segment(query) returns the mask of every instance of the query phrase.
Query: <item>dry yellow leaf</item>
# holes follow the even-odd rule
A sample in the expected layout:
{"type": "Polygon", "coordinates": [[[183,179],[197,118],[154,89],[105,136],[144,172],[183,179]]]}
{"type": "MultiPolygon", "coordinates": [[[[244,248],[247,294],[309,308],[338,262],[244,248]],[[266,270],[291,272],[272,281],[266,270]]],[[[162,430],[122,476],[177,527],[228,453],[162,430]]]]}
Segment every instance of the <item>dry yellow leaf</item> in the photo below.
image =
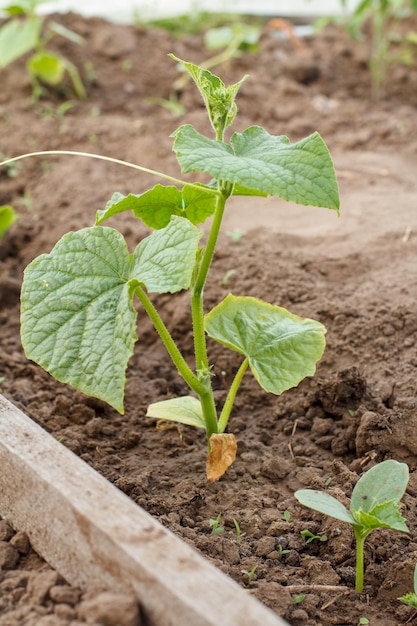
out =
{"type": "Polygon", "coordinates": [[[218,480],[226,471],[236,458],[237,444],[233,434],[212,434],[209,441],[210,451],[207,459],[206,470],[207,479],[211,482],[218,480]]]}

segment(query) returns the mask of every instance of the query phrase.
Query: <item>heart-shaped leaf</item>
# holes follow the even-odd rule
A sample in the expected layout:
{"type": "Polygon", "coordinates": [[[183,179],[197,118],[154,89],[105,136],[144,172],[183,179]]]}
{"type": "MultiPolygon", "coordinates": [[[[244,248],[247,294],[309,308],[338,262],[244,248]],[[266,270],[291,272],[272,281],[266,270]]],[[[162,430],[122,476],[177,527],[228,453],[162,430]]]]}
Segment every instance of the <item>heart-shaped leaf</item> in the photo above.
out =
{"type": "Polygon", "coordinates": [[[252,297],[236,297],[230,294],[205,317],[205,329],[209,336],[246,356],[253,374],[261,386],[267,391],[278,395],[288,389],[297,385],[303,378],[314,374],[316,362],[321,358],[325,345],[325,326],[313,320],[301,318],[280,307],[274,306],[252,297]]]}
{"type": "Polygon", "coordinates": [[[148,406],[147,413],[148,417],[170,421],[205,429],[206,428],[202,412],[201,404],[199,400],[192,396],[184,396],[170,399],[154,403],[148,406]]]}
{"type": "Polygon", "coordinates": [[[190,125],[182,125],[173,135],[175,139],[173,147],[183,172],[199,171],[208,173],[217,179],[224,180],[304,205],[311,205],[339,210],[339,193],[334,168],[327,146],[317,132],[292,145],[286,136],[272,136],[259,126],[251,126],[242,133],[233,133],[229,144],[207,138],[200,134],[190,125]]]}

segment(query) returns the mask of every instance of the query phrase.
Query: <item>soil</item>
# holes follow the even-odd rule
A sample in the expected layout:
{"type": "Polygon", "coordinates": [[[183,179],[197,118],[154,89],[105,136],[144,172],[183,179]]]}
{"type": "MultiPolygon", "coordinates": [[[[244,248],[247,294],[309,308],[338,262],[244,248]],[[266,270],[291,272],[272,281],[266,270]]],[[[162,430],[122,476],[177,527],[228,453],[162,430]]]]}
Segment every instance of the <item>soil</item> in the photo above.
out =
{"type": "MultiPolygon", "coordinates": [[[[19,337],[19,293],[24,267],[38,254],[49,251],[64,232],[90,225],[115,191],[140,193],[156,182],[151,176],[91,159],[59,156],[31,158],[0,174],[0,204],[12,203],[22,215],[0,243],[0,389],[3,394],[125,493],[294,626],[357,624],[362,616],[381,626],[403,625],[415,618],[414,611],[396,599],[412,590],[414,566],[417,560],[417,393],[417,215],[415,204],[417,189],[417,66],[392,65],[384,99],[373,101],[367,64],[368,40],[353,42],[333,25],[298,48],[264,28],[259,52],[231,60],[214,70],[230,83],[250,73],[237,98],[240,111],[234,130],[260,123],[272,134],[287,134],[292,142],[318,129],[334,157],[341,193],[341,217],[327,210],[294,206],[278,199],[232,200],[206,291],[207,309],[231,293],[259,297],[327,325],[327,348],[314,376],[278,398],[264,393],[247,373],[228,428],[238,439],[237,461],[220,481],[209,485],[205,477],[206,442],[200,431],[157,424],[145,416],[148,403],[188,392],[173,370],[150,323],[140,315],[137,348],[129,366],[125,415],[58,383],[24,356],[19,337]],[[401,508],[411,533],[377,530],[367,538],[364,593],[354,593],[354,546],[351,528],[300,507],[292,494],[301,486],[325,489],[345,503],[360,475],[377,462],[390,458],[408,463],[411,477],[401,508]],[[328,538],[306,543],[300,532],[305,529],[328,538]],[[220,515],[223,532],[213,534],[210,521],[220,515]],[[242,231],[237,243],[227,234],[242,231]],[[252,581],[243,572],[256,568],[252,581]],[[238,542],[234,520],[243,532],[238,542]]],[[[89,97],[65,110],[71,87],[31,104],[31,85],[22,60],[3,71],[0,98],[1,152],[9,156],[37,150],[79,150],[109,155],[179,176],[169,136],[181,123],[191,123],[201,132],[209,131],[202,102],[190,83],[177,95],[186,112],[177,118],[147,98],[169,98],[178,74],[167,52],[197,63],[208,57],[200,35],[176,40],[160,29],[117,25],[70,15],[54,17],[86,39],[83,47],[57,40],[51,42],[81,69],[89,97]]],[[[0,521],[0,625],[70,625],[103,620],[97,613],[86,615],[85,603],[95,601],[69,586],[32,552],[24,536],[4,521],[0,521]]],[[[188,294],[155,297],[157,305],[187,359],[192,357],[188,294]]],[[[216,397],[220,404],[239,362],[238,355],[210,342],[216,397]]],[[[117,223],[132,248],[148,231],[125,214],[117,223]]],[[[111,624],[130,623],[119,614],[111,624]]]]}

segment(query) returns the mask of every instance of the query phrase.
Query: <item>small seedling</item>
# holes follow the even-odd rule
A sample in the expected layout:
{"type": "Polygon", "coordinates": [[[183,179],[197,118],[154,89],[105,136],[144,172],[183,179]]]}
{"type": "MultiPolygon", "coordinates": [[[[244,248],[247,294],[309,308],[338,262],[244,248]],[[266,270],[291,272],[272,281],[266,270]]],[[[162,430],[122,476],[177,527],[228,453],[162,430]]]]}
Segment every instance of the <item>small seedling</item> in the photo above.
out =
{"type": "Polygon", "coordinates": [[[410,606],[415,609],[417,609],[417,566],[416,564],[414,571],[414,576],[413,581],[414,591],[406,594],[398,598],[400,601],[410,606]]]}
{"type": "MultiPolygon", "coordinates": [[[[197,66],[173,57],[184,66],[196,84],[204,100],[215,135],[214,139],[203,136],[190,124],[182,125],[173,133],[175,154],[184,173],[200,172],[215,178],[211,184],[191,183],[133,164],[126,165],[170,181],[170,186],[157,185],[140,195],[115,193],[102,211],[97,211],[96,226],[65,234],[51,252],[40,256],[26,268],[21,293],[21,336],[26,356],[39,364],[55,378],[104,401],[123,414],[126,371],[137,337],[137,299],[151,320],[171,359],[192,395],[155,402],[148,407],[147,416],[197,427],[206,433],[209,452],[206,467],[208,481],[218,480],[235,460],[237,445],[233,434],[225,434],[236,395],[248,368],[264,390],[279,395],[313,374],[325,348],[325,328],[320,322],[295,315],[285,309],[252,297],[228,295],[210,311],[204,311],[204,290],[213,259],[227,201],[233,195],[261,196],[276,195],[289,201],[339,210],[339,195],[333,164],[327,147],[317,132],[293,144],[284,136],[272,136],[259,126],[251,126],[241,133],[235,132],[227,143],[224,133],[237,114],[235,98],[244,79],[228,87],[217,76],[197,66]],[[189,290],[190,328],[193,332],[194,360],[191,367],[191,355],[181,353],[166,324],[155,308],[151,294],[174,293],[189,290]],[[215,371],[208,355],[207,336],[236,352],[239,363],[222,407],[217,407],[212,381],[215,371]],[[111,217],[128,210],[153,230],[131,253],[121,233],[101,224],[111,217]],[[196,226],[212,217],[206,242],[200,247],[203,231],[196,226]]],[[[112,163],[127,164],[116,159],[82,153],[112,163]]]]}
{"type": "Polygon", "coordinates": [[[368,625],[369,623],[369,619],[365,617],[360,617],[358,622],[357,626],[368,625]]]}
{"type": "Polygon", "coordinates": [[[294,604],[299,604],[303,602],[306,596],[305,594],[300,594],[296,596],[295,596],[293,600],[294,604]]]}
{"type": "Polygon", "coordinates": [[[361,477],[353,489],[349,511],[335,498],[324,492],[307,489],[300,490],[295,493],[296,499],[303,505],[315,510],[352,525],[356,542],[356,591],[361,592],[363,588],[364,566],[364,542],[369,533],[378,528],[388,528],[408,532],[405,521],[399,511],[399,503],[405,491],[408,482],[409,472],[407,465],[393,460],[388,460],[374,466],[361,477]]]}
{"type": "Polygon", "coordinates": [[[258,567],[258,565],[255,565],[249,572],[247,569],[243,569],[242,568],[241,573],[247,576],[247,583],[249,586],[252,582],[256,571],[258,567]]]}
{"type": "Polygon", "coordinates": [[[289,553],[291,551],[283,548],[281,544],[279,544],[278,548],[279,556],[279,560],[281,561],[283,556],[289,553]]]}
{"type": "Polygon", "coordinates": [[[286,522],[288,523],[290,521],[291,517],[290,511],[286,510],[283,512],[283,517],[286,522]]]}
{"type": "Polygon", "coordinates": [[[241,530],[240,526],[238,522],[235,518],[233,518],[233,522],[235,527],[236,533],[236,539],[238,543],[240,543],[242,538],[242,537],[246,535],[246,533],[242,533],[241,530]]]}
{"type": "Polygon", "coordinates": [[[237,244],[242,238],[245,234],[246,233],[238,228],[237,228],[232,231],[228,231],[226,234],[232,241],[233,243],[237,244]]]}
{"type": "Polygon", "coordinates": [[[36,101],[43,93],[42,83],[52,87],[62,86],[67,74],[70,78],[75,92],[79,99],[83,99],[87,96],[77,68],[68,59],[54,52],[48,51],[46,47],[53,36],[58,35],[78,44],[82,44],[83,40],[80,36],[54,21],[45,24],[44,18],[36,14],[37,6],[47,0],[16,0],[8,6],[2,8],[10,17],[0,29],[0,70],[25,54],[32,52],[27,61],[27,68],[32,80],[33,96],[36,101]]]}
{"type": "Polygon", "coordinates": [[[212,530],[212,534],[222,534],[224,531],[224,526],[220,525],[221,518],[221,514],[217,514],[219,515],[214,519],[210,519],[209,522],[210,525],[212,530]]]}
{"type": "Polygon", "coordinates": [[[222,278],[221,282],[221,286],[225,288],[227,288],[228,287],[230,278],[236,273],[236,270],[234,269],[228,269],[230,270],[226,271],[222,278]]]}
{"type": "Polygon", "coordinates": [[[324,542],[328,540],[327,535],[323,534],[321,535],[317,535],[313,533],[307,529],[300,531],[301,536],[305,539],[306,545],[314,540],[318,540],[322,542],[324,542]]]}

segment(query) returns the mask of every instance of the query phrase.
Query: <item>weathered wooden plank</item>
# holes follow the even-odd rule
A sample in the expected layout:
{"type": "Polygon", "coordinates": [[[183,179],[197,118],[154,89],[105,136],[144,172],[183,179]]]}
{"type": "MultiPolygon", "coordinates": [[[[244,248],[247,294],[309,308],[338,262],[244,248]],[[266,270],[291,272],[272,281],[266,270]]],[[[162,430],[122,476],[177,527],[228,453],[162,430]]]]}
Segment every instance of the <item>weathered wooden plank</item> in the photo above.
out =
{"type": "Polygon", "coordinates": [[[71,583],[84,588],[91,584],[124,590],[131,588],[138,598],[152,626],[285,626],[285,622],[258,602],[229,578],[166,529],[96,472],[47,433],[6,399],[0,395],[0,514],[8,518],[15,527],[26,532],[36,550],[71,583]]]}

